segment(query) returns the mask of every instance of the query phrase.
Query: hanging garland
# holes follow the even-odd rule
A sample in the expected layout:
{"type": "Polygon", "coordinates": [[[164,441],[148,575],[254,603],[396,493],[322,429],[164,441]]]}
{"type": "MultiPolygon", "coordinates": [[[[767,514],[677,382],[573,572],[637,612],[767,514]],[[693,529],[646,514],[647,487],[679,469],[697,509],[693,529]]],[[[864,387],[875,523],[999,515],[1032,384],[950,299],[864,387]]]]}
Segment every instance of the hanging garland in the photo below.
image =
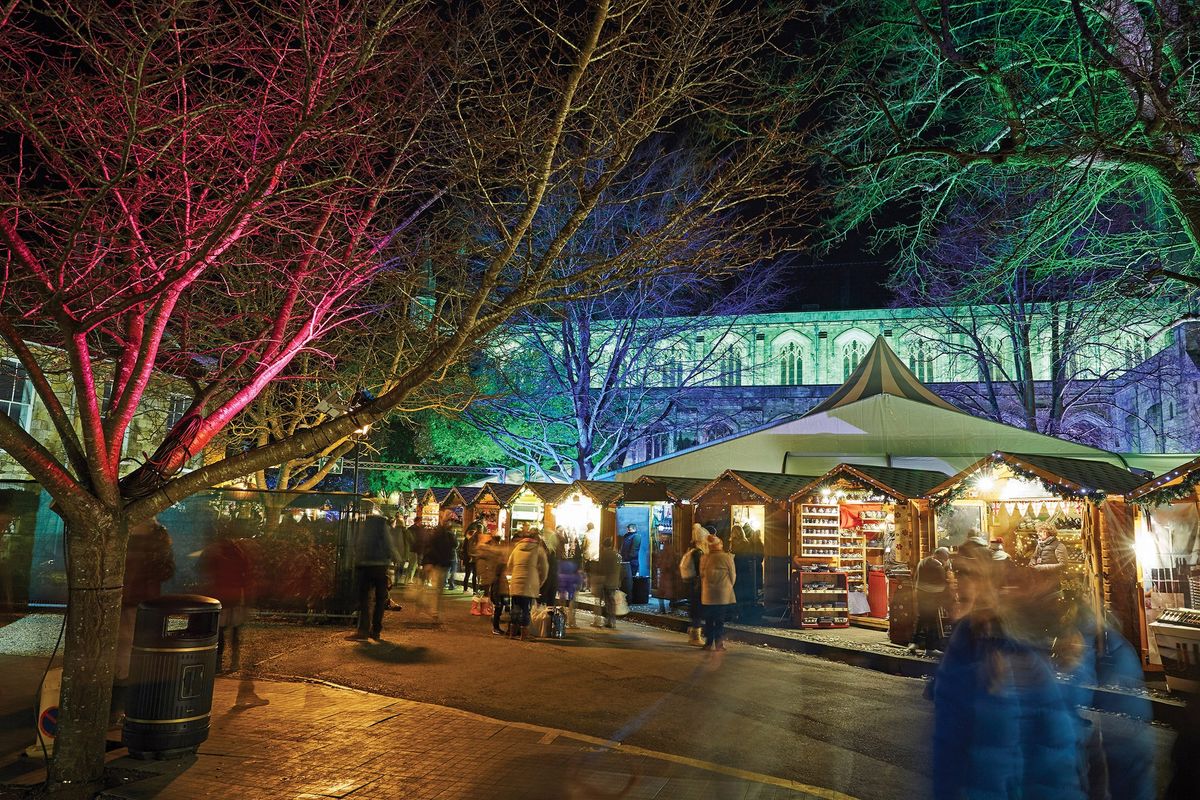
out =
{"type": "MultiPolygon", "coordinates": [[[[1075,490],[1062,483],[1049,482],[1042,476],[995,455],[993,461],[1006,467],[1017,477],[1030,481],[1035,481],[1051,494],[1061,499],[1073,501],[1090,500],[1098,505],[1105,501],[1107,494],[1104,490],[1075,490]]],[[[953,501],[962,497],[969,489],[966,476],[963,480],[941,494],[930,499],[931,508],[940,515],[946,512],[947,508],[953,501]]],[[[1194,475],[1195,479],[1192,485],[1200,481],[1200,469],[1194,475]]]]}
{"type": "Polygon", "coordinates": [[[1084,489],[1074,490],[1061,483],[1051,483],[1041,476],[1010,462],[1004,462],[1007,467],[1016,475],[1024,479],[1038,482],[1050,493],[1062,499],[1078,501],[1082,499],[1088,499],[1097,504],[1103,503],[1108,495],[1104,490],[1090,490],[1084,489]]]}
{"type": "Polygon", "coordinates": [[[1158,506],[1179,500],[1192,499],[1194,491],[1200,483],[1200,469],[1196,469],[1187,475],[1177,484],[1166,486],[1148,493],[1133,502],[1143,506],[1158,506]]]}

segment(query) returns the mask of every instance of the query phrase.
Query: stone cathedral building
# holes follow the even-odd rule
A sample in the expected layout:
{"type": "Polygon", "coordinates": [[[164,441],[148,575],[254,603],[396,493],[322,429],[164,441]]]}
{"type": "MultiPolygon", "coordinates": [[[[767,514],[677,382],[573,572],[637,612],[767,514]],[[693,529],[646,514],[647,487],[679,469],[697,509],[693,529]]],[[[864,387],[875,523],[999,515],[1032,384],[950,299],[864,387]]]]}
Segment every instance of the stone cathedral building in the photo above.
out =
{"type": "MultiPolygon", "coordinates": [[[[879,335],[920,380],[964,411],[1026,428],[1028,415],[1007,377],[1016,373],[1013,339],[976,308],[948,314],[918,308],[761,314],[711,326],[719,333],[709,335],[702,329],[673,346],[689,360],[707,358],[712,362],[711,379],[683,390],[670,390],[671,376],[682,369],[663,369],[663,389],[676,397],[669,420],[631,449],[624,463],[637,463],[703,443],[752,430],[806,412],[834,391],[853,371],[879,335]]],[[[1039,430],[1110,450],[1147,453],[1191,453],[1200,451],[1200,343],[1200,321],[1193,315],[1181,319],[1165,314],[1158,321],[1141,314],[1136,323],[1114,325],[1110,333],[1077,339],[1068,352],[1056,345],[1049,311],[1044,324],[1029,337],[1029,365],[1039,430]]]]}

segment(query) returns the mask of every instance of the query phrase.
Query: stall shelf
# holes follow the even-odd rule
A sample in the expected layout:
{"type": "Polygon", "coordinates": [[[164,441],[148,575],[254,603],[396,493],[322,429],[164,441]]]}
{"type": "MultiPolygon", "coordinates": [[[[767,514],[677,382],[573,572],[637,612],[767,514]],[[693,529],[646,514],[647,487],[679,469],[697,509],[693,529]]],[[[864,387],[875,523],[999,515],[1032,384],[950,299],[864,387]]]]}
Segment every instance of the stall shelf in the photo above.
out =
{"type": "Polygon", "coordinates": [[[849,602],[848,577],[845,573],[837,571],[801,571],[798,576],[796,600],[794,606],[794,618],[797,625],[803,628],[849,628],[849,602]]]}
{"type": "Polygon", "coordinates": [[[1146,656],[1148,648],[1138,586],[1135,550],[1134,510],[1125,498],[1144,483],[1146,478],[1104,462],[1043,455],[994,452],[931,490],[929,496],[937,515],[941,543],[952,548],[961,544],[969,528],[978,528],[988,539],[1001,539],[1017,567],[1028,563],[1036,537],[1033,526],[1044,521],[1055,526],[1069,554],[1062,580],[1064,590],[1112,614],[1124,636],[1146,656]]]}
{"type": "Polygon", "coordinates": [[[486,515],[489,521],[495,520],[495,534],[506,539],[514,535],[515,527],[512,511],[512,506],[521,489],[521,484],[486,482],[471,506],[475,509],[475,516],[486,515]]]}

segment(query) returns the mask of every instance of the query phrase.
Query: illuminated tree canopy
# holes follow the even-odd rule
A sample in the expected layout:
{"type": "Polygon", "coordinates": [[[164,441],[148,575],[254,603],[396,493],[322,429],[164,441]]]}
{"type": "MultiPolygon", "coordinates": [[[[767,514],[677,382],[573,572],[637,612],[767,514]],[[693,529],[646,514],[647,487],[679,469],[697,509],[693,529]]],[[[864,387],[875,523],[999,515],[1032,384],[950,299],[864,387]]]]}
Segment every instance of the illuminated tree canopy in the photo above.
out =
{"type": "Polygon", "coordinates": [[[971,196],[993,185],[1011,186],[1015,176],[1041,200],[1013,210],[1024,217],[1017,226],[1038,235],[1085,226],[1116,206],[1138,209],[1147,238],[1119,256],[1144,277],[1166,275],[1200,286],[1194,263],[1200,238],[1200,190],[1196,150],[1200,133],[1200,81],[1194,64],[1200,43],[1200,21],[1181,3],[1133,0],[888,0],[882,3],[851,0],[838,5],[833,15],[839,30],[823,55],[825,71],[804,89],[829,96],[832,109],[823,148],[831,174],[844,182],[833,227],[843,236],[873,221],[911,263],[923,255],[959,196],[971,196]]]}

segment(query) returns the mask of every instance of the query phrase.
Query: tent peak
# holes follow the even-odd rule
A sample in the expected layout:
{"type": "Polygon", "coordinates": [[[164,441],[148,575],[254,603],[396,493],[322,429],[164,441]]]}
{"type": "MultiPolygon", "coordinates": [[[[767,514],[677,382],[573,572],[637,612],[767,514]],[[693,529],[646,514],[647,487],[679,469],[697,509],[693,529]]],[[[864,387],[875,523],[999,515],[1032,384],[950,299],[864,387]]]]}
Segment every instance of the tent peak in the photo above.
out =
{"type": "Polygon", "coordinates": [[[924,385],[910,369],[905,365],[888,344],[884,336],[880,335],[847,380],[826,399],[808,411],[805,416],[821,413],[878,395],[890,395],[961,413],[958,409],[924,385]]]}

